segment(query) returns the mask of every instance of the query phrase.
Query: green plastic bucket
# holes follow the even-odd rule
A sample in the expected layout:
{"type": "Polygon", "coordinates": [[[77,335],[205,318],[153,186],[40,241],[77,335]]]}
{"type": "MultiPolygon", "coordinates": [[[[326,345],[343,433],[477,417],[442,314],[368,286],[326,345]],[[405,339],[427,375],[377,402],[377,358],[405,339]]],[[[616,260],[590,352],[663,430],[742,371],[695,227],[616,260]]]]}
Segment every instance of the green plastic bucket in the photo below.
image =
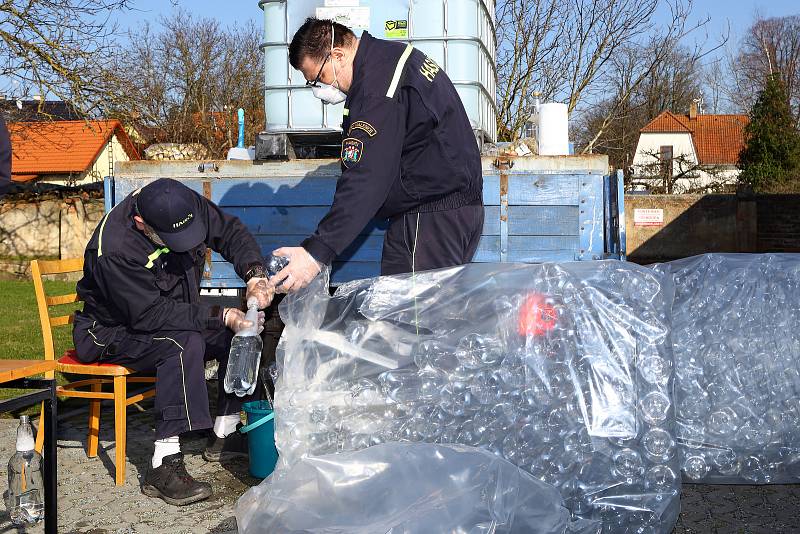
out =
{"type": "Polygon", "coordinates": [[[249,471],[252,476],[258,478],[265,478],[272,473],[278,458],[278,454],[275,443],[274,428],[274,414],[268,402],[264,400],[243,403],[243,408],[247,417],[247,425],[241,428],[239,432],[248,434],[249,464],[249,471]]]}

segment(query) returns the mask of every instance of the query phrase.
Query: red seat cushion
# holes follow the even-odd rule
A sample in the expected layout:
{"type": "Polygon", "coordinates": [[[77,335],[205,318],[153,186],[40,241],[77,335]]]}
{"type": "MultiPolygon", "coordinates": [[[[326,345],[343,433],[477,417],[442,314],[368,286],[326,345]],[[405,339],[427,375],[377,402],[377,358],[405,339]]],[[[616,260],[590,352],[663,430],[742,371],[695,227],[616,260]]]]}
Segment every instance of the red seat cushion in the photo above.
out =
{"type": "Polygon", "coordinates": [[[99,362],[87,363],[83,362],[77,357],[77,353],[75,349],[70,349],[65,351],[64,355],[58,359],[58,363],[66,365],[78,365],[100,367],[107,367],[111,368],[116,367],[124,367],[117,364],[109,363],[103,363],[99,362]]]}

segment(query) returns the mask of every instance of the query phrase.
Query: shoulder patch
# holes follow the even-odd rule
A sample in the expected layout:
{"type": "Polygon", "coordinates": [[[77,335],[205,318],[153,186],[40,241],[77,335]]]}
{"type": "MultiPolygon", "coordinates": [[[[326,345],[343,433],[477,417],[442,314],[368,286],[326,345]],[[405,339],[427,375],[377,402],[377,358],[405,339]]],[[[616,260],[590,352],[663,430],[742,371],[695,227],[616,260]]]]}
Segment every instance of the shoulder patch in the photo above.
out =
{"type": "Polygon", "coordinates": [[[420,73],[424,77],[431,83],[440,70],[440,68],[430,57],[426,57],[420,69],[420,73]]]}
{"type": "Polygon", "coordinates": [[[377,130],[370,123],[363,121],[355,121],[349,128],[348,135],[352,135],[353,130],[359,129],[365,131],[371,138],[377,134],[377,130]]]}
{"type": "Polygon", "coordinates": [[[357,164],[360,160],[363,154],[363,143],[361,140],[354,138],[347,138],[342,141],[341,158],[342,162],[346,168],[350,168],[350,166],[357,164]]]}

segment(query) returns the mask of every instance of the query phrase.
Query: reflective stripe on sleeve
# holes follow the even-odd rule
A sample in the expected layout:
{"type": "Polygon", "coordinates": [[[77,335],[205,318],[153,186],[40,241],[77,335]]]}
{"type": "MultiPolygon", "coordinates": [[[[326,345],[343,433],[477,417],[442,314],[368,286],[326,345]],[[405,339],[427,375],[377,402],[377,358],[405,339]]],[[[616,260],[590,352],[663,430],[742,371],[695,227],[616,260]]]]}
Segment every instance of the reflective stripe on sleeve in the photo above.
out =
{"type": "Polygon", "coordinates": [[[400,58],[397,65],[390,85],[386,95],[389,98],[393,98],[395,94],[399,81],[406,63],[413,49],[413,45],[408,44],[400,58]]]}

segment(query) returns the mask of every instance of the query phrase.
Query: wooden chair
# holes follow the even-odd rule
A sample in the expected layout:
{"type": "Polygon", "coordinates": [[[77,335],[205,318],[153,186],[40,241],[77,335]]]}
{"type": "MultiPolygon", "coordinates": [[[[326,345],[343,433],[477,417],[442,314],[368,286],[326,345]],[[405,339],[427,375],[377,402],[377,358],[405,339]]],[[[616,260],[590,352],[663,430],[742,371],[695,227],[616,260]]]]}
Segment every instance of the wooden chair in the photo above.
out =
{"type": "MultiPolygon", "coordinates": [[[[154,386],[128,397],[127,389],[128,383],[155,383],[155,377],[131,376],[136,372],[121,365],[102,363],[85,364],[79,360],[74,349],[67,350],[60,358],[56,359],[53,334],[53,328],[70,325],[74,322],[74,314],[50,317],[49,307],[79,302],[77,294],[46,296],[42,275],[61,274],[83,271],[83,258],[50,261],[36,260],[31,261],[31,270],[37,301],[44,343],[45,359],[57,361],[55,370],[64,373],[87,375],[91,377],[57,387],[57,396],[82,398],[90,401],[87,457],[97,457],[101,400],[114,399],[116,452],[115,457],[115,481],[117,486],[124,485],[126,470],[126,407],[156,394],[154,386]],[[103,384],[113,384],[113,392],[102,392],[103,384]],[[77,390],[88,386],[89,391],[77,390]]],[[[43,418],[40,418],[40,428],[37,434],[37,450],[41,450],[43,438],[43,418]]],[[[54,378],[54,371],[46,373],[47,378],[54,378]]]]}

